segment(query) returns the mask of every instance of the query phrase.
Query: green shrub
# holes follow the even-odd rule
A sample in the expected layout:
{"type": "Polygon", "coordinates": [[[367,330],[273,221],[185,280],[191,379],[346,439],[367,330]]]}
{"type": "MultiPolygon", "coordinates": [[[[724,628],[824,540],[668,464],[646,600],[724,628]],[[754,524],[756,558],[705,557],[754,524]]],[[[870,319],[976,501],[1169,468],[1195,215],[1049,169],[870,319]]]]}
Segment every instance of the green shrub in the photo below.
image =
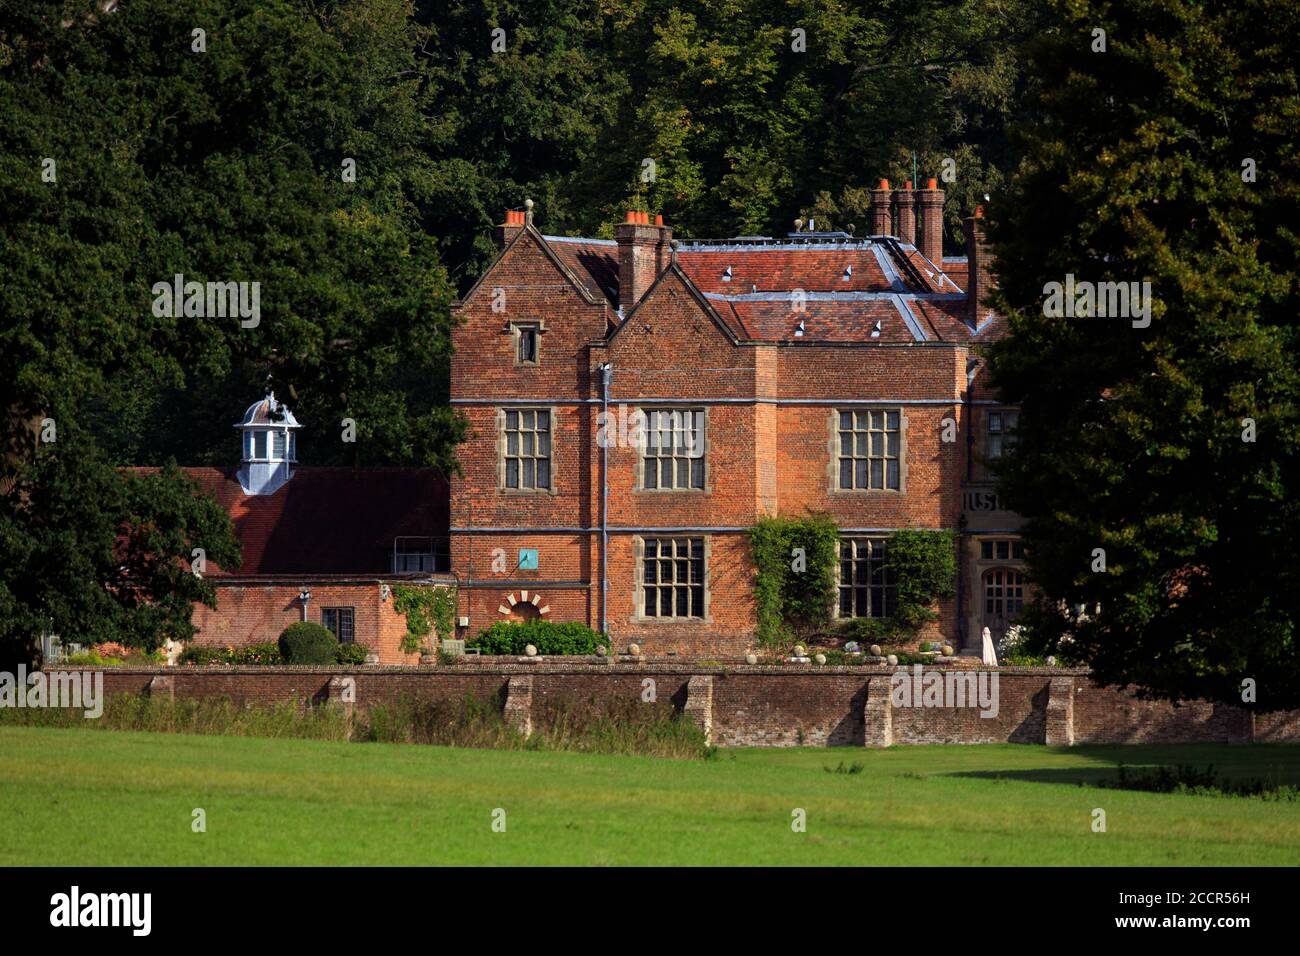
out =
{"type": "Polygon", "coordinates": [[[400,643],[401,650],[407,653],[427,653],[431,645],[429,637],[434,634],[439,640],[454,637],[454,619],[456,603],[456,589],[442,586],[413,586],[397,584],[392,588],[394,610],[406,617],[407,631],[400,643]]]}
{"type": "Polygon", "coordinates": [[[179,660],[181,664],[202,665],[221,663],[226,663],[228,649],[206,646],[187,646],[181,654],[179,660]]]}
{"type": "Polygon", "coordinates": [[[280,635],[278,645],[280,653],[287,663],[298,665],[305,664],[333,664],[337,661],[338,641],[330,631],[322,625],[314,622],[303,621],[288,625],[280,635]]]}
{"type": "Polygon", "coordinates": [[[898,641],[905,635],[898,621],[893,618],[878,618],[858,617],[845,620],[840,627],[840,631],[847,639],[857,641],[865,651],[873,644],[887,644],[898,641]]]}
{"type": "Polygon", "coordinates": [[[179,659],[180,663],[195,665],[273,665],[285,663],[278,644],[269,642],[243,647],[228,647],[192,646],[185,648],[179,659]]]}
{"type": "Polygon", "coordinates": [[[246,647],[230,649],[225,663],[247,665],[271,665],[284,663],[284,659],[278,644],[274,642],[269,642],[246,647]]]}
{"type": "Polygon", "coordinates": [[[98,654],[93,651],[87,651],[68,655],[63,662],[69,665],[94,666],[100,667],[109,666],[122,666],[124,662],[122,659],[105,657],[98,654]]]}
{"type": "Polygon", "coordinates": [[[905,653],[895,653],[898,665],[903,665],[910,666],[916,664],[927,665],[932,663],[931,658],[919,654],[905,653]]]}
{"type": "Polygon", "coordinates": [[[364,664],[369,650],[366,646],[352,642],[339,644],[336,657],[337,663],[341,665],[359,665],[364,664]]]}
{"type": "Polygon", "coordinates": [[[754,593],[757,620],[756,635],[761,646],[770,648],[788,644],[795,636],[815,632],[829,622],[836,591],[836,572],[839,554],[839,532],[834,520],[825,514],[810,514],[804,517],[767,516],[759,520],[749,531],[756,574],[754,593]]]}
{"type": "Polygon", "coordinates": [[[896,580],[898,606],[895,616],[900,627],[915,634],[926,624],[939,618],[932,606],[936,599],[951,596],[955,589],[956,565],[956,539],[952,531],[902,529],[891,535],[886,551],[885,566],[896,580]]]}
{"type": "Polygon", "coordinates": [[[865,665],[870,662],[867,654],[859,654],[855,655],[842,650],[828,649],[818,649],[814,652],[825,654],[827,665],[842,666],[856,666],[865,665]]]}
{"type": "Polygon", "coordinates": [[[534,645],[540,655],[595,655],[597,646],[609,647],[609,638],[579,622],[556,622],[534,620],[525,622],[498,621],[482,631],[470,644],[486,655],[521,655],[528,644],[534,645]]]}

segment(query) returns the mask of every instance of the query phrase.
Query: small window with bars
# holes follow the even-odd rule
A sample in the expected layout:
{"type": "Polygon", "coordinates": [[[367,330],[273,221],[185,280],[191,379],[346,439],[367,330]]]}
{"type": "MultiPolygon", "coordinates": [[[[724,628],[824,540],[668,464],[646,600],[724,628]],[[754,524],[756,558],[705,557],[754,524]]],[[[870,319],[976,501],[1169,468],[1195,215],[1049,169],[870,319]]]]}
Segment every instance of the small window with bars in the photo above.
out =
{"type": "Polygon", "coordinates": [[[1023,560],[1025,553],[1023,542],[1019,540],[1006,539],[1004,540],[982,540],[981,545],[981,559],[986,560],[1023,560]]]}
{"type": "Polygon", "coordinates": [[[509,489],[530,490],[549,490],[551,486],[551,412],[545,409],[512,409],[504,412],[504,486],[509,489]]]}
{"type": "Polygon", "coordinates": [[[1002,458],[1005,452],[1015,445],[1015,429],[1018,419],[1018,412],[1009,410],[989,412],[987,420],[987,456],[991,459],[1002,458]]]}
{"type": "Polygon", "coordinates": [[[516,363],[523,365],[538,364],[539,340],[539,330],[537,326],[529,325],[518,325],[514,327],[516,343],[516,363]]]}
{"type": "Polygon", "coordinates": [[[840,540],[839,615],[843,618],[858,617],[885,618],[894,612],[897,600],[897,591],[894,576],[886,565],[887,540],[871,538],[851,538],[840,540]]]}
{"type": "Polygon", "coordinates": [[[354,614],[354,607],[326,607],[321,610],[321,624],[332,632],[337,640],[341,643],[350,643],[355,641],[354,614]]]}
{"type": "Polygon", "coordinates": [[[838,411],[839,443],[839,472],[838,487],[843,490],[899,490],[901,486],[901,413],[897,410],[838,411]]]}
{"type": "Polygon", "coordinates": [[[643,617],[703,619],[705,612],[705,563],[703,538],[649,538],[644,541],[641,606],[643,617]]]}
{"type": "Polygon", "coordinates": [[[647,489],[703,489],[705,485],[705,412],[699,409],[646,410],[646,421],[643,487],[647,489]]]}

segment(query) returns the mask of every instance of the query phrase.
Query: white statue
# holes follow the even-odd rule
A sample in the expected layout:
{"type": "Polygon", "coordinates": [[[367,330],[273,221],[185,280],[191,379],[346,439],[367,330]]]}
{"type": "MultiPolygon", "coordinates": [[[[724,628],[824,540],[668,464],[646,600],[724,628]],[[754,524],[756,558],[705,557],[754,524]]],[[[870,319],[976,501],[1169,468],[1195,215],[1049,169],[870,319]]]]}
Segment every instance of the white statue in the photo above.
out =
{"type": "Polygon", "coordinates": [[[164,653],[167,666],[176,666],[184,647],[182,643],[169,638],[163,646],[164,653]]]}
{"type": "Polygon", "coordinates": [[[982,631],[982,661],[984,665],[992,667],[998,667],[998,662],[990,628],[986,626],[982,631]]]}

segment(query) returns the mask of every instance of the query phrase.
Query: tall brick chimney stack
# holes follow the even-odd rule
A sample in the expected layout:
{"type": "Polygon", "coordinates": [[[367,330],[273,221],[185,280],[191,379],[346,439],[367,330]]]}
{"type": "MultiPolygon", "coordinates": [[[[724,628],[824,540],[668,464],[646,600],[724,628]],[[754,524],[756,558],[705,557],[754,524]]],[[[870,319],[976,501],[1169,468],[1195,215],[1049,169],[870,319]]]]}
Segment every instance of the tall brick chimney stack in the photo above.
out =
{"type": "Polygon", "coordinates": [[[915,244],[916,228],[915,197],[912,181],[906,181],[904,187],[893,194],[896,229],[895,235],[899,238],[900,242],[907,244],[915,244]]]}
{"type": "Polygon", "coordinates": [[[976,206],[974,214],[963,220],[968,264],[967,292],[968,298],[969,319],[973,325],[978,326],[983,315],[991,309],[983,302],[994,286],[991,271],[991,256],[986,241],[982,206],[976,206]]]}
{"type": "Polygon", "coordinates": [[[927,181],[926,188],[917,192],[919,217],[918,228],[919,235],[917,245],[920,252],[937,267],[942,268],[942,247],[944,191],[937,188],[937,180],[932,178],[927,181]]]}
{"type": "Polygon", "coordinates": [[[615,226],[615,236],[619,251],[619,303],[625,315],[636,305],[657,277],[659,261],[666,256],[663,234],[668,230],[661,225],[651,224],[648,213],[643,211],[628,210],[625,221],[615,226]]]}
{"type": "Polygon", "coordinates": [[[506,209],[504,221],[496,226],[494,230],[494,236],[498,250],[503,249],[525,225],[525,215],[523,211],[506,209]]]}
{"type": "Polygon", "coordinates": [[[870,211],[871,235],[892,235],[890,203],[890,187],[888,179],[881,179],[877,188],[870,191],[871,199],[870,211]]]}
{"type": "Polygon", "coordinates": [[[663,215],[659,214],[655,216],[654,224],[659,231],[659,236],[656,246],[656,277],[670,264],[671,254],[672,230],[665,225],[663,215]]]}

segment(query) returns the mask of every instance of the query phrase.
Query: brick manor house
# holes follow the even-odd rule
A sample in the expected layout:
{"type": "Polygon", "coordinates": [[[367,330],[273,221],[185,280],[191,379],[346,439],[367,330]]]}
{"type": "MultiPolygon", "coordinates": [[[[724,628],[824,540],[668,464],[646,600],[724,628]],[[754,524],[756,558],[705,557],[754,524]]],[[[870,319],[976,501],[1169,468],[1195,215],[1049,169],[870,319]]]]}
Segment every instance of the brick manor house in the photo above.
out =
{"type": "Polygon", "coordinates": [[[394,589],[402,585],[457,587],[456,637],[469,638],[499,619],[577,620],[609,632],[618,651],[635,642],[650,656],[736,657],[752,649],[756,622],[748,531],[762,515],[828,512],[842,532],[837,616],[883,616],[892,610],[893,590],[882,569],[887,536],[901,528],[956,529],[961,545],[956,591],[929,635],[973,650],[985,625],[999,636],[1026,599],[1018,516],[1001,509],[987,466],[1011,440],[1017,414],[991,394],[977,347],[1000,334],[1006,324],[981,304],[992,280],[979,215],[966,219],[967,257],[944,258],[941,247],[944,193],[930,180],[926,189],[873,190],[869,236],[801,228],[785,236],[677,243],[661,218],[632,210],[608,240],[543,235],[527,211],[508,211],[496,232],[500,254],[455,308],[450,400],[470,419],[469,437],[458,451],[464,474],[448,481],[434,468],[298,468],[295,417],[272,394],[250,406],[235,427],[243,436],[240,467],[185,469],[230,514],[244,553],[240,569],[207,568],[217,584],[218,607],[194,609],[198,645],[239,646],[271,641],[293,620],[318,620],[343,640],[364,643],[382,663],[415,663],[419,657],[400,649],[407,622],[394,608],[394,589]]]}
{"type": "Polygon", "coordinates": [[[609,632],[617,649],[637,642],[647,655],[736,656],[751,648],[756,621],[748,530],[762,515],[827,511],[842,529],[838,616],[887,615],[893,594],[881,568],[886,537],[901,528],[955,529],[961,541],[957,594],[941,604],[937,632],[960,648],[976,647],[983,626],[1000,635],[1026,598],[1018,516],[1001,509],[987,466],[1011,440],[1017,414],[989,391],[978,347],[1002,333],[1006,323],[981,304],[992,282],[979,214],[966,219],[966,257],[942,256],[943,191],[935,187],[892,189],[883,179],[872,193],[870,235],[797,229],[783,238],[755,237],[678,244],[661,218],[631,210],[609,240],[543,235],[528,209],[508,211],[496,234],[500,254],[454,309],[451,400],[471,421],[470,437],[458,452],[464,474],[450,481],[450,555],[460,591],[462,637],[501,619],[578,620],[609,632]],[[639,410],[645,440],[627,423],[639,410]]]}

